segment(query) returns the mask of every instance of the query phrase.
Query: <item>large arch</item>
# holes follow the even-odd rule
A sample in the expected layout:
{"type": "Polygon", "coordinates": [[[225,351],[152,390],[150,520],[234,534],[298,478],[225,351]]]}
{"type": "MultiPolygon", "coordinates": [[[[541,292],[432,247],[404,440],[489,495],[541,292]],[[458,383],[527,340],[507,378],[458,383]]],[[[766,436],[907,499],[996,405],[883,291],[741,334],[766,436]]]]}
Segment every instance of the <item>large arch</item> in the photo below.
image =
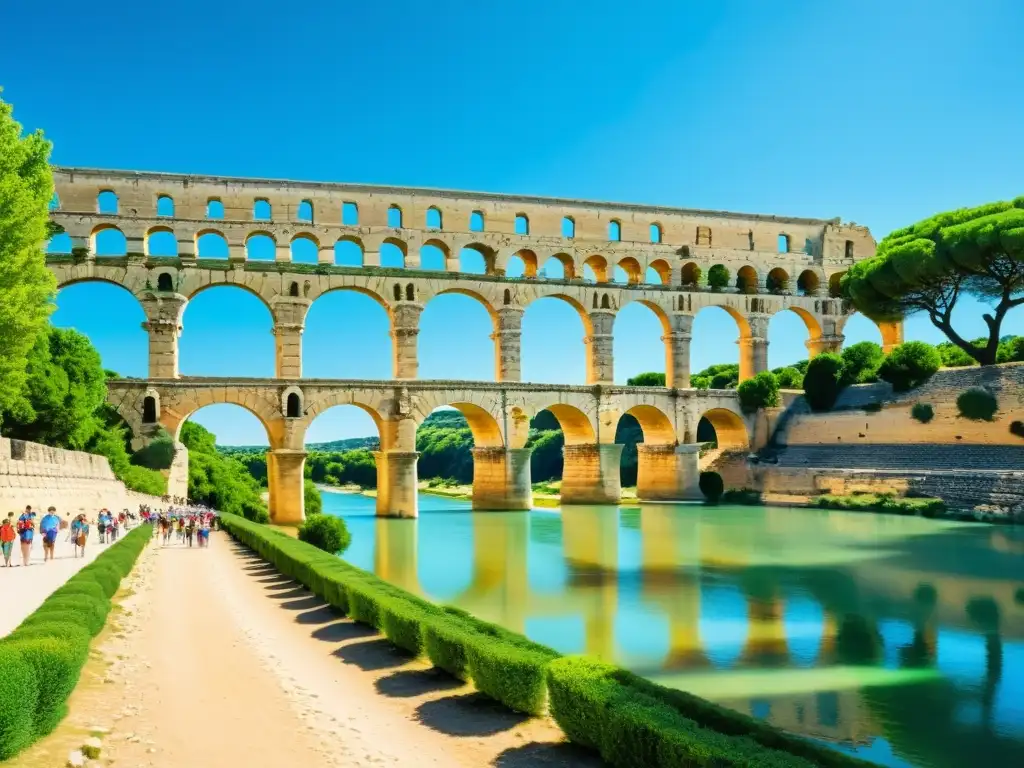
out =
{"type": "Polygon", "coordinates": [[[882,331],[876,322],[859,312],[854,312],[841,320],[841,324],[837,325],[844,338],[842,346],[845,348],[864,341],[874,342],[882,346],[885,342],[882,331]]]}
{"type": "MultiPolygon", "coordinates": [[[[735,411],[728,408],[714,407],[704,411],[701,415],[701,420],[706,420],[714,429],[719,449],[732,450],[748,450],[750,445],[750,437],[743,417],[735,411]]],[[[699,440],[700,436],[694,436],[699,440]]]]}
{"type": "Polygon", "coordinates": [[[201,286],[190,295],[182,319],[182,331],[179,342],[180,372],[184,375],[193,375],[239,377],[273,377],[276,373],[275,367],[276,353],[273,332],[275,321],[274,313],[265,299],[248,286],[224,283],[201,286]]]}
{"type": "Polygon", "coordinates": [[[808,358],[809,354],[807,342],[821,337],[822,329],[818,320],[810,311],[798,306],[788,306],[771,315],[768,326],[768,364],[770,369],[788,366],[808,358]]]}
{"type": "Polygon", "coordinates": [[[56,296],[56,310],[49,320],[56,327],[75,329],[87,336],[100,355],[104,368],[115,371],[121,376],[146,378],[149,373],[149,349],[148,334],[142,327],[147,318],[144,308],[138,297],[125,285],[111,280],[90,277],[81,279],[74,279],[59,285],[56,296]]]}
{"type": "Polygon", "coordinates": [[[695,314],[692,329],[691,358],[691,371],[696,374],[712,365],[721,364],[739,364],[740,358],[739,344],[745,339],[751,336],[750,324],[743,314],[733,307],[723,304],[703,307],[695,314]]]}
{"type": "Polygon", "coordinates": [[[643,433],[643,442],[647,444],[674,445],[678,442],[674,425],[672,420],[666,413],[656,406],[645,404],[641,404],[630,407],[622,415],[630,415],[638,422],[643,433]]]}
{"type": "Polygon", "coordinates": [[[392,344],[391,334],[393,322],[389,303],[375,291],[355,286],[343,286],[328,290],[315,298],[306,312],[302,341],[302,378],[374,379],[387,380],[393,376],[392,344]]]}
{"type": "MultiPolygon", "coordinates": [[[[278,405],[260,398],[246,398],[240,393],[233,393],[229,390],[211,388],[188,391],[187,396],[175,398],[165,397],[161,399],[160,423],[173,437],[175,441],[180,441],[183,425],[189,421],[195,421],[216,435],[218,431],[225,432],[222,428],[206,419],[202,420],[193,419],[197,412],[209,408],[215,409],[222,413],[239,408],[254,416],[265,431],[269,450],[284,447],[284,427],[278,405]]],[[[221,434],[218,439],[224,441],[219,444],[248,444],[249,435],[225,437],[221,434]]]]}
{"type": "Polygon", "coordinates": [[[430,379],[494,381],[497,322],[497,315],[493,306],[485,296],[467,288],[453,287],[441,291],[426,301],[419,323],[420,329],[416,339],[420,379],[430,379]]]}
{"type": "Polygon", "coordinates": [[[625,384],[632,377],[644,372],[665,372],[667,359],[665,343],[661,340],[671,332],[668,318],[664,310],[655,303],[645,300],[635,300],[625,304],[616,312],[612,328],[613,338],[613,358],[615,362],[614,374],[617,383],[625,384]]]}
{"type": "Polygon", "coordinates": [[[575,406],[562,403],[552,403],[538,409],[537,413],[544,411],[550,412],[558,422],[564,435],[565,445],[594,445],[597,441],[597,432],[591,418],[575,406]]]}
{"type": "Polygon", "coordinates": [[[565,294],[555,294],[547,296],[537,296],[529,300],[524,307],[520,348],[521,362],[521,379],[526,382],[560,384],[585,384],[587,380],[588,354],[584,339],[592,334],[591,320],[585,308],[574,298],[565,294]],[[574,316],[579,318],[580,326],[573,320],[574,316]]]}

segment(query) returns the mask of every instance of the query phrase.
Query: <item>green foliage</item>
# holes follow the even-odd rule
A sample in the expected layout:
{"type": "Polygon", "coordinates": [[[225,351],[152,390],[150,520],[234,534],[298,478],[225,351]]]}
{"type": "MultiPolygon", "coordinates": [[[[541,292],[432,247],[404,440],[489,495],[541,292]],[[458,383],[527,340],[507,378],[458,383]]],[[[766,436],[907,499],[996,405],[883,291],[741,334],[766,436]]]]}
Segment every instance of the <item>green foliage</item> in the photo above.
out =
{"type": "Polygon", "coordinates": [[[1000,341],[997,351],[996,363],[1018,362],[1024,361],[1024,336],[1014,336],[1000,341]]]}
{"type": "Polygon", "coordinates": [[[921,423],[928,423],[934,418],[934,409],[930,404],[918,402],[913,405],[911,411],[911,416],[913,418],[921,423]]]}
{"type": "Polygon", "coordinates": [[[739,364],[714,364],[693,375],[691,379],[691,385],[699,389],[727,389],[736,388],[739,377],[739,364]],[[700,380],[701,386],[694,382],[700,380]]]}
{"type": "Polygon", "coordinates": [[[351,542],[351,536],[344,521],[338,516],[319,514],[305,520],[298,530],[299,539],[329,553],[340,554],[346,550],[351,542]]]}
{"type": "Polygon", "coordinates": [[[752,488],[744,488],[740,489],[729,489],[724,492],[720,499],[722,503],[742,505],[762,505],[764,502],[761,492],[752,488]]]}
{"type": "Polygon", "coordinates": [[[11,416],[17,416],[23,424],[32,421],[31,408],[24,391],[28,376],[28,357],[40,338],[45,338],[48,315],[53,307],[49,300],[55,289],[55,279],[46,266],[43,248],[45,242],[54,232],[50,224],[48,209],[54,190],[52,175],[48,160],[51,147],[39,132],[22,137],[22,128],[14,119],[12,106],[0,99],[0,426],[11,416]]]}
{"type": "Polygon", "coordinates": [[[304,511],[307,516],[318,515],[322,513],[322,498],[319,490],[314,482],[308,478],[304,478],[304,511]]]}
{"type": "Polygon", "coordinates": [[[847,386],[851,384],[866,383],[876,381],[879,368],[883,362],[885,357],[881,346],[873,342],[864,341],[853,345],[842,350],[841,357],[843,364],[843,369],[841,379],[841,386],[847,386]]]}
{"type": "Polygon", "coordinates": [[[960,347],[948,341],[936,345],[936,349],[939,353],[942,361],[942,367],[947,368],[969,367],[977,365],[977,360],[966,352],[960,347]]]}
{"type": "Polygon", "coordinates": [[[1009,427],[1009,431],[1013,434],[1018,437],[1024,438],[1024,421],[1016,420],[1011,423],[1009,427]]]}
{"type": "Polygon", "coordinates": [[[193,501],[207,505],[219,511],[242,515],[251,520],[269,520],[259,485],[237,458],[224,456],[217,451],[215,436],[199,424],[187,420],[182,426],[180,439],[189,451],[189,496],[193,501]]]}
{"type": "Polygon", "coordinates": [[[805,397],[811,408],[816,411],[827,411],[834,405],[842,386],[843,360],[837,355],[829,353],[822,353],[810,360],[803,381],[805,397]]]}
{"type": "Polygon", "coordinates": [[[894,391],[903,392],[918,386],[928,380],[941,366],[941,357],[934,347],[926,343],[918,341],[911,341],[897,346],[888,354],[878,372],[880,378],[892,384],[894,391]]]}
{"type": "Polygon", "coordinates": [[[476,688],[483,693],[501,702],[512,710],[533,715],[541,715],[545,712],[547,701],[546,671],[549,665],[558,655],[548,649],[532,648],[525,644],[504,643],[482,635],[470,634],[466,650],[470,676],[476,688]]]}
{"type": "Polygon", "coordinates": [[[724,492],[724,483],[720,474],[712,471],[700,472],[699,481],[699,487],[709,504],[717,504],[724,492]]]}
{"type": "Polygon", "coordinates": [[[632,386],[662,387],[666,386],[666,374],[657,372],[644,372],[627,379],[627,385],[632,386]]]}
{"type": "Polygon", "coordinates": [[[711,267],[708,272],[707,282],[709,287],[713,290],[718,291],[728,287],[730,282],[731,276],[729,271],[724,265],[716,264],[711,267]]]}
{"type": "Polygon", "coordinates": [[[132,465],[128,467],[117,476],[128,489],[141,493],[157,496],[164,496],[167,492],[167,479],[160,471],[132,465]]]}
{"type": "Polygon", "coordinates": [[[926,517],[936,517],[946,512],[946,505],[941,499],[925,497],[915,498],[897,498],[889,494],[877,494],[863,493],[848,495],[822,495],[816,498],[816,505],[821,508],[854,511],[866,511],[905,515],[918,515],[926,517]]]}
{"type": "Polygon", "coordinates": [[[773,370],[773,374],[775,375],[779,389],[799,390],[803,388],[803,382],[804,376],[802,372],[794,367],[785,367],[773,370]]]}
{"type": "Polygon", "coordinates": [[[762,371],[755,376],[738,384],[737,391],[742,407],[748,411],[755,411],[762,408],[776,407],[779,403],[779,386],[775,375],[768,371],[762,371]]]}
{"type": "Polygon", "coordinates": [[[128,573],[151,537],[151,529],[146,525],[127,533],[119,542],[100,553],[94,562],[83,568],[48,598],[9,635],[0,642],[0,759],[8,759],[54,729],[67,712],[67,701],[77,683],[88,656],[90,639],[101,631],[111,606],[110,599],[117,589],[123,575],[128,573]]]}
{"type": "Polygon", "coordinates": [[[161,427],[156,435],[149,444],[135,453],[131,458],[132,464],[154,470],[165,470],[170,468],[175,454],[175,445],[172,436],[161,427]]]}
{"type": "Polygon", "coordinates": [[[958,410],[961,416],[972,420],[985,421],[992,421],[995,414],[998,410],[998,402],[995,396],[984,387],[972,387],[960,394],[956,401],[958,410]]]}
{"type": "Polygon", "coordinates": [[[1007,311],[1018,304],[1024,288],[1024,196],[1010,202],[1001,202],[943,213],[891,233],[879,245],[875,257],[853,264],[842,280],[843,294],[864,314],[876,320],[891,320],[919,312],[925,312],[932,323],[968,355],[984,365],[996,363],[1002,322],[1007,311]],[[973,296],[989,306],[984,308],[990,335],[979,345],[969,342],[955,331],[951,319],[960,300],[966,296],[973,296]]]}

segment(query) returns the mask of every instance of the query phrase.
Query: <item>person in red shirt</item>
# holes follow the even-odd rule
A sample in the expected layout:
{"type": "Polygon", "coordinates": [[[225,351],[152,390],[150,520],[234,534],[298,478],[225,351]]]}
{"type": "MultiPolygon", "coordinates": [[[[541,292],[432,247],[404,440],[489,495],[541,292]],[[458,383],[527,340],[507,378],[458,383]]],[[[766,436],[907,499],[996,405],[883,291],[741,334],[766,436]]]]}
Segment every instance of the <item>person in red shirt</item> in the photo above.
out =
{"type": "Polygon", "coordinates": [[[17,537],[17,532],[14,525],[14,513],[10,512],[0,525],[0,547],[2,551],[4,559],[4,567],[12,567],[10,560],[12,555],[14,542],[17,537]]]}

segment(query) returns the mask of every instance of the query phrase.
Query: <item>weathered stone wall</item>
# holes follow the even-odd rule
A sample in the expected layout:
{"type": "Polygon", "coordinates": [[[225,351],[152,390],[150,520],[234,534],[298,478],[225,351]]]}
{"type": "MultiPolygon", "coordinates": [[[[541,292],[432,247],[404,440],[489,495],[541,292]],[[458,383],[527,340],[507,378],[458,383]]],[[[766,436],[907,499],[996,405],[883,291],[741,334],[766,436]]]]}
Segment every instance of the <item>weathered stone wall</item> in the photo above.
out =
{"type": "Polygon", "coordinates": [[[92,516],[102,507],[118,511],[123,508],[136,509],[140,503],[163,505],[159,499],[130,491],[115,477],[105,457],[4,438],[0,438],[0,513],[11,511],[19,512],[30,504],[41,512],[53,504],[62,516],[69,511],[73,515],[84,512],[92,516]]]}

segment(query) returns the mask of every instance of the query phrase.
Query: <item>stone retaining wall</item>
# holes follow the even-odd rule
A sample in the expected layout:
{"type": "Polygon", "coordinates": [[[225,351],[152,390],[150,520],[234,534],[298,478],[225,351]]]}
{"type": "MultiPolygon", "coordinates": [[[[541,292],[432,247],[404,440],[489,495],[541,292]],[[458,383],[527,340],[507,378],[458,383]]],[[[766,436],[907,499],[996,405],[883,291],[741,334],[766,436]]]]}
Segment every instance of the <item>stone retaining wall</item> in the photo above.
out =
{"type": "Polygon", "coordinates": [[[0,438],[0,514],[11,511],[20,512],[28,503],[41,512],[51,505],[55,506],[60,514],[86,512],[91,516],[103,506],[113,510],[137,508],[140,503],[162,505],[161,501],[154,497],[128,490],[114,475],[105,457],[82,452],[65,450],[23,441],[0,438]]]}

